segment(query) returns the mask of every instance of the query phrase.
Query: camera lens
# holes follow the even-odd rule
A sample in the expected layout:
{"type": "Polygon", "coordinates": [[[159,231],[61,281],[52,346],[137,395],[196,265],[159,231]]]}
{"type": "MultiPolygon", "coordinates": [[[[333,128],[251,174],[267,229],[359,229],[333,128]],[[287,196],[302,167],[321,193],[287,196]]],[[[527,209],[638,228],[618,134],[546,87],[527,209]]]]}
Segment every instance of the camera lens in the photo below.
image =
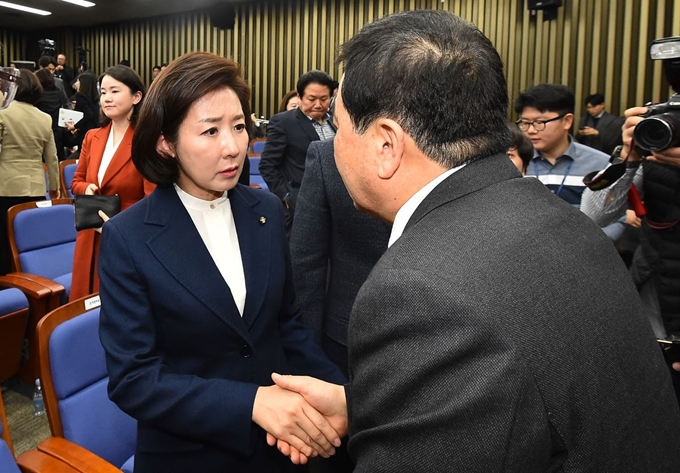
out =
{"type": "Polygon", "coordinates": [[[674,115],[669,113],[665,113],[660,115],[649,117],[641,121],[636,127],[634,131],[634,139],[637,145],[646,150],[653,151],[660,151],[680,144],[680,124],[674,115]]]}

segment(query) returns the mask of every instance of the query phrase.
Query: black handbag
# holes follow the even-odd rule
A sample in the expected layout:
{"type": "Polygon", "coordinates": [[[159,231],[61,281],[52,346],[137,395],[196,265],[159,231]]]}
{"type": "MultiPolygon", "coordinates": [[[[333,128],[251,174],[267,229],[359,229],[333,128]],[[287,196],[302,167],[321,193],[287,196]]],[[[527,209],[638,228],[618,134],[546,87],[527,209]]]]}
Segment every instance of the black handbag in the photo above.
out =
{"type": "Polygon", "coordinates": [[[79,194],[74,196],[75,220],[75,227],[77,231],[94,228],[99,228],[104,224],[103,219],[97,214],[101,209],[109,218],[120,212],[120,199],[118,195],[89,195],[79,194]]]}

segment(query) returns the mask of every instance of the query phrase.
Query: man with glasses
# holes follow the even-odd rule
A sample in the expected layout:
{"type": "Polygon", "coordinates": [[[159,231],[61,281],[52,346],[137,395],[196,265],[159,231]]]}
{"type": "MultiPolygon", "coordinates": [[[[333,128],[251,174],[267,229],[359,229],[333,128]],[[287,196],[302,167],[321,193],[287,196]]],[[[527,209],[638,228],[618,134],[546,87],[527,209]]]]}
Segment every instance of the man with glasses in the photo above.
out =
{"type": "Polygon", "coordinates": [[[573,93],[566,87],[561,85],[541,84],[522,92],[514,103],[514,109],[521,116],[516,123],[519,128],[532,143],[534,148],[534,157],[527,167],[526,176],[536,177],[554,193],[567,202],[579,207],[584,189],[583,178],[588,172],[604,169],[608,164],[609,157],[604,153],[574,141],[569,134],[574,122],[574,114],[575,101],[573,93]]]}

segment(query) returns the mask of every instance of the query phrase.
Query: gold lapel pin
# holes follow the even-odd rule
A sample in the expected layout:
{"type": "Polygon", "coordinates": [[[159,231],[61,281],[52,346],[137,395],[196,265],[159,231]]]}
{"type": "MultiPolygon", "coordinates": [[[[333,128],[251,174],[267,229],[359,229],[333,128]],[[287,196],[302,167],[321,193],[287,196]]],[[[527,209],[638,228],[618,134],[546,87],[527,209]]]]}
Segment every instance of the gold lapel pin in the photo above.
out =
{"type": "Polygon", "coordinates": [[[266,217],[262,216],[259,219],[260,224],[263,225],[266,223],[266,217]]]}

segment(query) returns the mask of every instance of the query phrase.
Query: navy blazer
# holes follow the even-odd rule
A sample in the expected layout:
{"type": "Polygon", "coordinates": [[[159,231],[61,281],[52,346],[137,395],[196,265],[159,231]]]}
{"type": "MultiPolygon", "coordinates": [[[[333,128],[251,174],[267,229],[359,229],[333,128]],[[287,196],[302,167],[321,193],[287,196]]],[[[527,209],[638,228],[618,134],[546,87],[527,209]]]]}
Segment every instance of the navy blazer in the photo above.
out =
{"type": "Polygon", "coordinates": [[[107,222],[103,231],[99,264],[102,301],[100,335],[105,351],[109,373],[109,396],[120,408],[139,421],[135,471],[189,471],[200,466],[201,471],[282,471],[290,462],[275,449],[266,445],[264,431],[251,421],[253,403],[258,386],[271,385],[271,372],[305,374],[335,382],[342,382],[344,377],[314,342],[311,330],[301,323],[295,299],[280,201],[266,192],[238,185],[229,194],[243,261],[247,292],[243,318],[239,313],[228,288],[173,187],[158,188],[149,196],[107,222]]]}

